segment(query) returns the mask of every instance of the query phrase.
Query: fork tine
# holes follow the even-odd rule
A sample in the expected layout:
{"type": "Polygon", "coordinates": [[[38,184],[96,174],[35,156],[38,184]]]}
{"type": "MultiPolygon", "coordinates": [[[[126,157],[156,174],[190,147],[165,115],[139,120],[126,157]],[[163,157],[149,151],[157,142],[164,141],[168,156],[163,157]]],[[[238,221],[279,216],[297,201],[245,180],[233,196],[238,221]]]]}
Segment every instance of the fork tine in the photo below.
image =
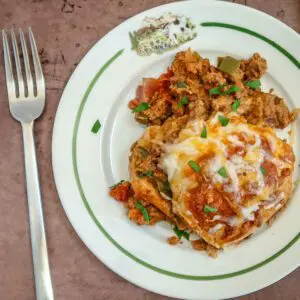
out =
{"type": "Polygon", "coordinates": [[[11,61],[10,52],[9,46],[5,30],[2,30],[3,51],[4,53],[4,61],[5,67],[6,79],[8,94],[9,98],[12,95],[16,96],[16,86],[14,80],[13,72],[12,69],[12,65],[11,61]]]}
{"type": "Polygon", "coordinates": [[[11,30],[11,36],[12,42],[16,68],[18,81],[19,95],[19,97],[24,97],[25,92],[24,87],[23,77],[21,67],[19,55],[18,47],[15,35],[13,30],[11,30]]]}
{"type": "Polygon", "coordinates": [[[37,91],[37,95],[40,96],[44,96],[45,94],[45,83],[43,74],[40,61],[35,39],[30,26],[28,30],[29,32],[29,36],[32,53],[32,55],[34,67],[36,79],[37,91]]]}
{"type": "Polygon", "coordinates": [[[22,51],[24,60],[25,70],[26,77],[27,81],[28,97],[32,97],[34,94],[33,82],[31,72],[29,59],[28,54],[25,37],[23,32],[20,28],[19,31],[20,36],[22,51]]]}

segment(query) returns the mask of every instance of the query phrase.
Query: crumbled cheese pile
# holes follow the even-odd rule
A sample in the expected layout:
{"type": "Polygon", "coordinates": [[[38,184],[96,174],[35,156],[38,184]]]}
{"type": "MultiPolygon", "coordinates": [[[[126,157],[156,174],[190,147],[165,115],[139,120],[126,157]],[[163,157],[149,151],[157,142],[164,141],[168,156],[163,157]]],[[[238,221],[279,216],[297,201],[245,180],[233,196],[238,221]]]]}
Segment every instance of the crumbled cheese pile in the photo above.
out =
{"type": "Polygon", "coordinates": [[[166,51],[174,48],[196,37],[197,33],[196,34],[195,26],[188,17],[179,15],[175,15],[170,13],[166,13],[158,18],[150,18],[146,17],[143,22],[142,28],[135,32],[130,34],[132,45],[132,49],[136,50],[139,55],[143,56],[147,56],[153,53],[160,54],[166,51]]]}

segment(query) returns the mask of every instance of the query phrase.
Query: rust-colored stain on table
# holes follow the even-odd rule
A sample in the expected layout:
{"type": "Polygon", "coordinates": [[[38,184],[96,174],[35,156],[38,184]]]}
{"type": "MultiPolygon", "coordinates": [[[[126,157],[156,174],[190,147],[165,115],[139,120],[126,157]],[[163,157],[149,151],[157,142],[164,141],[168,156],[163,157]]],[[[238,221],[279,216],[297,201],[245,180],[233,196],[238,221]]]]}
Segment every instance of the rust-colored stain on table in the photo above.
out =
{"type": "MultiPolygon", "coordinates": [[[[47,84],[47,104],[46,111],[36,124],[36,138],[47,234],[52,275],[56,299],[62,300],[93,299],[129,299],[133,300],[144,299],[168,299],[137,287],[124,280],[105,267],[82,243],[68,221],[58,198],[51,169],[51,140],[54,117],[62,91],[70,75],[78,63],[91,46],[110,30],[128,18],[146,9],[172,1],[164,0],[26,0],[0,0],[0,28],[23,27],[32,26],[37,39],[47,84]]],[[[20,125],[9,116],[3,65],[1,60],[0,67],[0,182],[1,190],[0,213],[0,298],[7,300],[34,300],[34,288],[27,211],[27,201],[25,195],[22,140],[20,125]]],[[[259,9],[279,19],[300,33],[300,0],[237,0],[231,1],[259,9]]],[[[239,298],[245,300],[300,300],[300,268],[276,284],[250,295],[239,298]]]]}

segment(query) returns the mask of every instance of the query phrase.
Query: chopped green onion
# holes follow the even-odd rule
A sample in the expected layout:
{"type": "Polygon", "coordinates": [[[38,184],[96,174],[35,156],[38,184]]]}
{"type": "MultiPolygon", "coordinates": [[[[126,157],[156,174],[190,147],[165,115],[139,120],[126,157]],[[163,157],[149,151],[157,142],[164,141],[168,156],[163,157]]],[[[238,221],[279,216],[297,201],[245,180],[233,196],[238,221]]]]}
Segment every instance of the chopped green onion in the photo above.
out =
{"type": "Polygon", "coordinates": [[[140,201],[139,201],[135,203],[135,207],[143,214],[144,219],[148,225],[150,223],[150,219],[151,219],[147,209],[144,206],[140,201]]]}
{"type": "Polygon", "coordinates": [[[137,47],[138,43],[136,35],[136,32],[131,33],[131,31],[129,34],[132,46],[132,48],[130,49],[135,50],[137,47]]]}
{"type": "Polygon", "coordinates": [[[237,86],[233,85],[227,90],[226,90],[224,94],[227,95],[233,93],[234,93],[240,90],[241,89],[237,86]]]}
{"type": "Polygon", "coordinates": [[[255,89],[256,89],[260,87],[261,85],[261,84],[260,80],[251,80],[253,81],[249,81],[244,84],[250,88],[255,89]]]}
{"type": "Polygon", "coordinates": [[[121,181],[109,187],[110,189],[114,189],[115,188],[119,185],[125,182],[125,180],[121,180],[121,181]]]}
{"type": "Polygon", "coordinates": [[[220,122],[223,127],[227,126],[229,122],[229,119],[223,116],[219,116],[218,118],[220,122]]]}
{"type": "Polygon", "coordinates": [[[223,89],[226,85],[227,84],[223,84],[209,90],[209,92],[210,95],[227,95],[233,93],[234,93],[240,90],[241,89],[237,86],[233,85],[228,89],[224,92],[223,89]]]}
{"type": "Polygon", "coordinates": [[[219,210],[217,208],[209,206],[210,205],[205,205],[204,208],[204,213],[215,213],[219,210]]]}
{"type": "Polygon", "coordinates": [[[155,181],[158,188],[159,192],[164,194],[169,197],[172,198],[172,193],[169,182],[168,181],[164,181],[155,176],[154,177],[154,181],[155,181]]]}
{"type": "Polygon", "coordinates": [[[150,153],[146,148],[139,146],[139,150],[140,154],[142,157],[143,158],[145,158],[149,156],[150,154],[150,153]]]}
{"type": "Polygon", "coordinates": [[[191,160],[188,162],[188,164],[196,173],[200,173],[200,167],[195,161],[191,160]]]}
{"type": "Polygon", "coordinates": [[[101,124],[99,120],[97,120],[94,124],[91,130],[93,133],[97,133],[100,129],[101,128],[101,124]]]}
{"type": "Polygon", "coordinates": [[[207,129],[205,125],[202,130],[200,135],[202,139],[203,138],[207,138],[207,129]]]}
{"type": "Polygon", "coordinates": [[[240,61],[233,58],[234,57],[227,56],[221,59],[221,60],[218,68],[222,71],[231,75],[233,75],[239,67],[240,65],[240,61]]]}
{"type": "Polygon", "coordinates": [[[189,241],[190,233],[184,230],[180,230],[177,226],[176,224],[173,229],[174,232],[179,239],[181,239],[183,237],[187,239],[187,241],[188,239],[189,241]]]}
{"type": "Polygon", "coordinates": [[[150,105],[148,103],[144,102],[141,103],[136,107],[132,110],[132,113],[141,112],[150,108],[150,105]]]}
{"type": "Polygon", "coordinates": [[[181,81],[177,83],[177,87],[180,88],[186,88],[187,86],[185,82],[183,81],[181,81]]]}
{"type": "Polygon", "coordinates": [[[237,111],[237,110],[240,105],[240,99],[236,99],[232,105],[232,109],[233,111],[237,111]]]}
{"type": "Polygon", "coordinates": [[[222,89],[227,85],[223,84],[221,85],[217,86],[219,87],[212,88],[209,90],[209,94],[212,95],[220,95],[222,93],[222,89]]]}
{"type": "Polygon", "coordinates": [[[183,96],[180,100],[178,104],[178,107],[182,107],[183,105],[187,105],[189,102],[187,97],[185,96],[183,96]]]}
{"type": "Polygon", "coordinates": [[[153,175],[153,171],[151,170],[144,172],[139,172],[138,176],[139,178],[148,177],[152,177],[153,175]]]}
{"type": "Polygon", "coordinates": [[[267,172],[265,168],[261,166],[260,169],[262,174],[265,176],[267,175],[267,172]]]}
{"type": "Polygon", "coordinates": [[[198,52],[196,52],[195,50],[194,55],[197,59],[198,60],[202,59],[201,58],[201,57],[198,52]]]}
{"type": "Polygon", "coordinates": [[[223,167],[218,170],[218,174],[225,178],[229,177],[227,176],[227,172],[225,168],[223,167]]]}

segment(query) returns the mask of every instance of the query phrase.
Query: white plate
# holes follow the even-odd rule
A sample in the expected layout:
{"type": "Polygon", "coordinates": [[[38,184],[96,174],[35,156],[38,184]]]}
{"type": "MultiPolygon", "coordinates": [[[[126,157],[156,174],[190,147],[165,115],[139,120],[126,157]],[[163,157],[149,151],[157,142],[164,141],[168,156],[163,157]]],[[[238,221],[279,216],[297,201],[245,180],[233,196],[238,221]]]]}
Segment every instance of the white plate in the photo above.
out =
{"type": "MultiPolygon", "coordinates": [[[[58,110],[55,122],[53,138],[53,166],[56,184],[62,204],[74,228],[90,250],[106,265],[121,276],[138,285],[155,292],[173,297],[195,299],[216,299],[233,297],[255,291],[273,283],[289,273],[300,265],[300,217],[300,193],[298,189],[287,208],[271,228],[265,228],[237,247],[231,247],[219,255],[217,259],[211,259],[204,253],[194,251],[188,243],[173,247],[167,245],[166,240],[172,233],[170,226],[165,223],[161,223],[153,227],[139,227],[128,221],[124,209],[120,204],[108,197],[108,187],[122,179],[128,178],[128,157],[130,145],[143,133],[143,127],[137,124],[127,107],[128,100],[132,97],[142,77],[156,76],[165,70],[177,51],[190,47],[214,61],[218,55],[229,54],[245,58],[257,51],[268,60],[269,69],[262,82],[264,89],[275,88],[276,93],[284,97],[290,107],[300,106],[299,94],[300,74],[299,69],[300,39],[297,33],[273,18],[255,10],[243,6],[217,1],[184,1],[157,7],[142,13],[126,21],[106,35],[91,49],[78,66],[65,88],[58,110]],[[188,15],[197,26],[198,37],[177,49],[160,56],[140,57],[131,49],[128,33],[139,28],[144,17],[149,16],[160,16],[165,12],[188,15]],[[91,133],[91,127],[98,118],[103,126],[98,134],[91,133]],[[223,23],[240,27],[228,26],[223,23]]],[[[296,124],[296,137],[299,136],[299,124],[296,124]]],[[[295,149],[299,148],[299,142],[296,138],[295,149]]],[[[297,167],[299,163],[299,150],[297,150],[297,167]]]]}

